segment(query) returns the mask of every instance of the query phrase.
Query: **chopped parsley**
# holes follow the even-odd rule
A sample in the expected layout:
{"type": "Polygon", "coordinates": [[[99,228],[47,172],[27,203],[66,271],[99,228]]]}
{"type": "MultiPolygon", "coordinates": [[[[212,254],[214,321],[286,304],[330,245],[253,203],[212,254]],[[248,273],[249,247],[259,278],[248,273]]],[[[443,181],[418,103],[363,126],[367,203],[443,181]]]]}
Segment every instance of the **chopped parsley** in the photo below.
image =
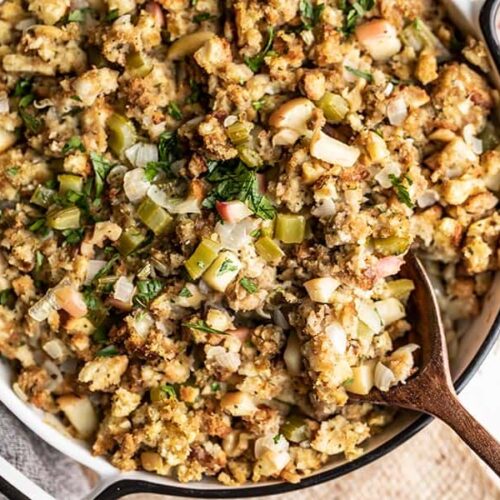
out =
{"type": "Polygon", "coordinates": [[[119,9],[116,8],[109,11],[106,15],[104,19],[105,21],[110,22],[115,21],[119,16],[119,9]]]}
{"type": "Polygon", "coordinates": [[[251,294],[255,293],[258,289],[258,287],[254,280],[244,277],[239,282],[242,287],[249,293],[251,294]]]}
{"type": "Polygon", "coordinates": [[[182,118],[182,113],[179,108],[176,102],[170,102],[167,107],[167,110],[170,116],[177,120],[181,120],[182,118]]]}
{"type": "Polygon", "coordinates": [[[220,388],[220,384],[216,382],[215,382],[210,385],[210,387],[212,392],[217,392],[220,388]]]}
{"type": "Polygon", "coordinates": [[[85,21],[85,17],[86,13],[91,11],[91,9],[87,7],[87,8],[76,9],[69,13],[67,17],[67,22],[73,22],[82,23],[85,21]]]}
{"type": "MultiPolygon", "coordinates": [[[[393,174],[389,174],[389,178],[399,200],[400,201],[410,208],[414,208],[414,205],[409,194],[408,190],[404,184],[402,179],[397,177],[393,174]]],[[[410,186],[413,182],[408,176],[404,176],[404,178],[410,186]]]]}
{"type": "Polygon", "coordinates": [[[262,232],[260,229],[256,229],[250,233],[250,236],[254,238],[259,238],[261,236],[262,232]]]}
{"type": "Polygon", "coordinates": [[[10,176],[16,176],[19,171],[19,167],[13,166],[15,167],[10,167],[6,169],[7,174],[10,176]]]}
{"type": "Polygon", "coordinates": [[[274,38],[274,31],[272,27],[268,27],[268,38],[266,43],[262,51],[256,55],[252,57],[245,57],[244,61],[251,70],[255,73],[257,73],[261,67],[264,61],[264,59],[268,54],[271,48],[274,38]]]}
{"type": "Polygon", "coordinates": [[[96,153],[92,152],[90,156],[95,176],[95,193],[97,198],[102,194],[104,187],[105,180],[108,174],[112,167],[112,165],[100,155],[96,153]]]}
{"type": "Polygon", "coordinates": [[[162,170],[171,176],[172,174],[170,168],[172,163],[182,158],[183,152],[177,137],[176,132],[166,131],[161,134],[159,138],[158,149],[158,154],[159,158],[157,162],[149,162],[146,167],[146,172],[148,168],[151,176],[154,168],[156,172],[162,170]]]}
{"type": "Polygon", "coordinates": [[[72,136],[68,142],[63,146],[62,150],[62,154],[66,155],[67,154],[72,151],[76,151],[77,150],[82,152],[86,151],[81,140],[78,136],[72,136]]]}
{"type": "Polygon", "coordinates": [[[181,297],[188,298],[193,296],[193,295],[189,290],[187,287],[183,287],[179,293],[179,297],[181,297]]]}
{"type": "Polygon", "coordinates": [[[111,258],[99,271],[95,276],[92,281],[94,283],[100,278],[104,276],[108,275],[115,263],[119,258],[119,254],[114,254],[111,258]]]}
{"type": "Polygon", "coordinates": [[[26,108],[35,100],[35,95],[31,91],[32,85],[30,80],[24,80],[17,83],[14,92],[14,96],[21,97],[18,104],[18,112],[26,128],[33,133],[37,133],[41,130],[42,124],[41,120],[34,115],[28,112],[26,108]]]}
{"type": "Polygon", "coordinates": [[[199,101],[201,97],[202,91],[199,84],[193,79],[192,78],[189,80],[189,84],[191,89],[191,94],[187,97],[186,101],[188,104],[192,104],[197,102],[199,101]]]}
{"type": "Polygon", "coordinates": [[[373,76],[371,73],[360,70],[347,65],[346,64],[345,69],[354,75],[360,78],[362,78],[371,83],[373,82],[373,76]]]}
{"type": "Polygon", "coordinates": [[[246,203],[247,205],[254,214],[263,219],[273,219],[275,214],[275,209],[268,198],[261,193],[255,170],[247,168],[243,163],[239,162],[235,168],[234,162],[229,161],[220,163],[204,178],[215,185],[211,192],[202,204],[206,208],[214,208],[216,201],[224,201],[239,200],[246,203]]]}
{"type": "Polygon", "coordinates": [[[226,335],[224,334],[227,334],[223,331],[211,328],[203,321],[199,321],[196,323],[182,323],[182,326],[185,327],[201,331],[205,333],[218,334],[226,335]]]}
{"type": "Polygon", "coordinates": [[[253,108],[257,111],[261,110],[265,104],[265,100],[266,99],[262,98],[261,99],[254,101],[251,102],[253,108]]]}
{"type": "Polygon", "coordinates": [[[148,280],[142,280],[137,282],[137,292],[134,297],[134,303],[141,306],[146,307],[148,303],[156,297],[161,291],[163,287],[162,281],[155,279],[148,280]]]}
{"type": "Polygon", "coordinates": [[[103,344],[107,343],[108,339],[107,333],[105,328],[103,326],[99,326],[99,327],[95,329],[92,335],[92,338],[95,343],[99,344],[103,344]]]}
{"type": "Polygon", "coordinates": [[[313,28],[319,22],[321,15],[325,8],[325,4],[323,3],[317,5],[313,5],[310,0],[300,0],[299,7],[300,14],[303,28],[309,30],[313,28]]]}
{"type": "Polygon", "coordinates": [[[277,443],[279,442],[281,438],[281,434],[277,433],[279,434],[277,434],[273,437],[273,441],[275,444],[279,444],[277,443]]]}
{"type": "Polygon", "coordinates": [[[84,229],[82,228],[78,228],[76,229],[67,229],[62,231],[62,233],[65,239],[65,242],[71,245],[77,244],[78,243],[83,239],[84,233],[84,229]]]}
{"type": "Polygon", "coordinates": [[[149,162],[146,166],[144,170],[144,174],[146,179],[150,182],[154,180],[154,179],[157,175],[160,169],[155,162],[149,162]]]}
{"type": "Polygon", "coordinates": [[[350,3],[345,0],[343,0],[344,24],[343,22],[342,33],[347,36],[353,33],[358,22],[365,14],[373,8],[375,3],[374,0],[360,0],[350,3]]]}
{"type": "Polygon", "coordinates": [[[41,269],[42,268],[45,257],[44,256],[41,252],[37,250],[35,253],[35,273],[39,272],[41,269]]]}
{"type": "Polygon", "coordinates": [[[28,78],[20,78],[22,79],[18,80],[15,87],[13,96],[16,97],[21,97],[26,95],[30,93],[32,88],[32,80],[28,78]]]}
{"type": "Polygon", "coordinates": [[[207,12],[203,12],[198,14],[193,17],[193,22],[198,23],[200,23],[207,20],[215,19],[218,17],[207,12]]]}
{"type": "Polygon", "coordinates": [[[5,306],[9,308],[13,308],[15,304],[16,300],[16,297],[12,289],[5,289],[1,291],[0,292],[0,304],[1,306],[5,306]]]}
{"type": "Polygon", "coordinates": [[[175,389],[172,385],[166,384],[161,386],[160,387],[161,391],[167,395],[168,399],[177,399],[177,395],[175,389]]]}
{"type": "Polygon", "coordinates": [[[96,356],[99,357],[110,357],[119,354],[119,350],[114,346],[112,345],[103,348],[96,352],[96,356]]]}
{"type": "Polygon", "coordinates": [[[217,273],[218,276],[222,275],[228,272],[238,271],[238,266],[236,266],[234,262],[230,259],[225,259],[222,263],[217,273]]]}
{"type": "Polygon", "coordinates": [[[33,232],[41,231],[42,233],[46,233],[48,230],[46,226],[46,222],[44,218],[40,218],[35,221],[29,226],[28,227],[29,230],[33,232]]]}

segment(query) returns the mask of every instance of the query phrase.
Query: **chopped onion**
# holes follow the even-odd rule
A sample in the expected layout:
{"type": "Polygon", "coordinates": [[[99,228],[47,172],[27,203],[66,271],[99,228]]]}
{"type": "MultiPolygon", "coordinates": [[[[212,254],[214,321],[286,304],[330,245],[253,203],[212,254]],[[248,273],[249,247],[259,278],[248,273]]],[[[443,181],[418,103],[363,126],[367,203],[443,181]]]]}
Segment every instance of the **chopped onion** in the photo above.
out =
{"type": "Polygon", "coordinates": [[[406,316],[405,307],[398,299],[394,298],[390,298],[382,300],[375,302],[375,309],[382,321],[385,327],[405,317],[406,316]]]}
{"type": "Polygon", "coordinates": [[[409,343],[396,349],[391,355],[391,357],[395,355],[397,353],[403,353],[405,352],[412,353],[417,350],[420,349],[420,346],[414,343],[409,343]]]}
{"type": "Polygon", "coordinates": [[[387,391],[394,382],[395,381],[395,377],[394,373],[390,369],[380,362],[378,362],[375,368],[374,375],[374,383],[375,387],[382,391],[387,391]]]}
{"type": "Polygon", "coordinates": [[[154,323],[154,321],[150,314],[142,312],[135,316],[133,324],[135,330],[137,334],[143,338],[146,338],[150,330],[154,323]]]}
{"type": "Polygon", "coordinates": [[[46,320],[49,316],[52,311],[59,309],[59,306],[53,294],[53,290],[49,290],[46,295],[34,304],[28,311],[29,316],[36,321],[39,322],[46,320]]]}
{"type": "Polygon", "coordinates": [[[265,453],[269,451],[277,453],[282,452],[286,452],[289,448],[289,444],[282,434],[276,435],[268,435],[264,437],[259,438],[255,441],[254,450],[255,457],[258,459],[262,457],[265,453]]]}
{"type": "Polygon", "coordinates": [[[434,204],[439,200],[439,195],[436,191],[432,190],[428,190],[418,197],[416,201],[417,201],[417,205],[421,208],[426,208],[433,205],[434,204]]]}
{"type": "Polygon", "coordinates": [[[395,256],[388,256],[380,259],[377,263],[375,267],[375,273],[378,279],[380,279],[397,274],[404,262],[402,258],[395,256]]]}
{"type": "Polygon", "coordinates": [[[57,365],[51,360],[48,359],[43,362],[43,367],[49,375],[49,381],[47,384],[46,389],[50,392],[56,389],[63,381],[63,377],[61,372],[57,365]]]}
{"type": "Polygon", "coordinates": [[[397,97],[392,99],[387,106],[387,116],[391,125],[399,126],[404,122],[408,114],[406,102],[402,96],[397,97]]]}
{"type": "Polygon", "coordinates": [[[238,250],[250,244],[252,240],[250,234],[257,228],[258,222],[248,218],[235,224],[225,223],[220,222],[216,224],[215,231],[218,235],[223,246],[228,249],[233,250],[238,250]]]}
{"type": "Polygon", "coordinates": [[[126,304],[130,303],[134,294],[135,288],[133,282],[129,279],[122,276],[115,282],[114,289],[113,298],[117,300],[126,304]]]}
{"type": "Polygon", "coordinates": [[[228,127],[232,125],[238,121],[238,117],[235,115],[229,115],[224,119],[223,124],[223,126],[227,128],[228,127]]]}
{"type": "Polygon", "coordinates": [[[241,361],[238,353],[234,352],[228,351],[222,346],[214,346],[208,348],[206,352],[206,360],[215,362],[218,366],[232,373],[237,371],[241,363],[241,361]]]}
{"type": "Polygon", "coordinates": [[[90,284],[90,283],[102,268],[106,265],[107,261],[101,260],[89,260],[87,266],[85,284],[90,284]]]}
{"type": "Polygon", "coordinates": [[[1,92],[0,95],[0,112],[1,114],[8,113],[10,109],[8,96],[6,92],[1,92]]]}
{"type": "Polygon", "coordinates": [[[288,337],[287,344],[283,357],[286,366],[289,373],[293,375],[300,375],[302,368],[302,363],[301,344],[299,339],[296,333],[292,332],[288,337]]]}
{"type": "Polygon", "coordinates": [[[287,128],[282,128],[273,136],[272,141],[273,146],[287,146],[295,144],[298,139],[300,135],[297,131],[287,128]]]}
{"type": "Polygon", "coordinates": [[[200,204],[199,200],[193,197],[188,198],[184,200],[177,198],[169,198],[165,192],[161,190],[158,186],[152,185],[147,191],[148,197],[158,205],[164,208],[170,213],[175,214],[201,213],[200,204]]]}
{"type": "Polygon", "coordinates": [[[320,130],[317,130],[312,137],[310,145],[310,153],[313,157],[331,164],[335,164],[344,167],[350,167],[355,164],[360,154],[360,152],[358,148],[348,145],[331,137],[320,130]]]}
{"type": "Polygon", "coordinates": [[[385,97],[389,97],[393,91],[394,89],[394,84],[391,82],[389,82],[384,90],[384,95],[385,97]]]}
{"type": "Polygon", "coordinates": [[[57,360],[61,360],[63,358],[68,354],[68,350],[62,340],[56,338],[49,341],[43,344],[43,350],[52,358],[57,360]]]}
{"type": "Polygon", "coordinates": [[[157,162],[159,157],[158,154],[158,149],[155,144],[143,143],[140,142],[135,144],[129,148],[125,151],[125,156],[134,167],[142,168],[146,167],[149,162],[157,162]]]}
{"type": "Polygon", "coordinates": [[[106,178],[106,182],[111,186],[117,188],[123,186],[124,177],[128,170],[125,166],[121,165],[116,165],[118,166],[113,167],[109,173],[106,178]]]}
{"type": "Polygon", "coordinates": [[[326,327],[325,332],[332,344],[334,352],[337,354],[345,354],[347,347],[347,336],[345,331],[343,327],[337,322],[333,322],[326,327]]]}
{"type": "Polygon", "coordinates": [[[144,169],[140,168],[136,168],[124,174],[123,184],[125,193],[128,199],[133,203],[141,201],[146,195],[150,187],[150,183],[146,178],[144,169]]]}
{"type": "Polygon", "coordinates": [[[309,280],[303,284],[311,300],[315,302],[322,303],[333,303],[333,295],[336,289],[340,286],[340,282],[336,279],[332,277],[322,277],[309,280]]]}
{"type": "Polygon", "coordinates": [[[333,216],[336,212],[336,206],[334,201],[330,198],[326,198],[319,201],[317,205],[311,210],[311,214],[317,217],[329,217],[333,216]]]}
{"type": "Polygon", "coordinates": [[[392,186],[391,177],[389,177],[393,175],[398,178],[399,178],[401,174],[401,170],[400,166],[396,163],[390,163],[377,173],[374,178],[384,189],[388,189],[392,186]]]}
{"type": "Polygon", "coordinates": [[[363,322],[368,328],[376,334],[382,330],[383,326],[382,320],[375,309],[373,305],[360,300],[356,302],[356,308],[358,315],[359,320],[363,322]]]}

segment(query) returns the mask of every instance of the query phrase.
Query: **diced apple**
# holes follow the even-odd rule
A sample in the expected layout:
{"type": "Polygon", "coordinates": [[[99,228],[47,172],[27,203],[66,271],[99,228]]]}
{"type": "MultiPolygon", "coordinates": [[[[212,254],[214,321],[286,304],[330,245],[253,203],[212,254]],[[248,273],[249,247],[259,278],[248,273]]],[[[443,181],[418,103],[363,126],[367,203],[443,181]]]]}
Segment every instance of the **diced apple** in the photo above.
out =
{"type": "Polygon", "coordinates": [[[310,148],[310,152],[313,157],[331,164],[339,165],[343,167],[352,167],[356,162],[361,152],[355,147],[350,146],[329,136],[320,130],[317,130],[311,139],[310,148]]]}
{"type": "Polygon", "coordinates": [[[374,378],[375,360],[364,361],[359,367],[352,367],[352,378],[343,384],[347,391],[355,394],[364,395],[368,394],[374,385],[374,378]]]}
{"type": "Polygon", "coordinates": [[[252,213],[245,203],[236,200],[227,202],[225,201],[216,201],[216,209],[222,219],[227,222],[232,223],[237,223],[241,221],[247,217],[252,213]]]}
{"type": "Polygon", "coordinates": [[[356,36],[361,45],[365,48],[373,59],[377,61],[387,60],[401,50],[401,42],[398,37],[396,28],[386,20],[378,19],[377,20],[369,21],[360,25],[356,29],[356,36]]]}
{"type": "Polygon", "coordinates": [[[66,395],[58,398],[57,402],[60,408],[82,439],[87,439],[91,437],[97,429],[98,425],[97,415],[91,402],[88,397],[78,397],[74,395],[66,395]]]}
{"type": "Polygon", "coordinates": [[[55,289],[54,294],[59,307],[63,309],[71,316],[75,318],[81,318],[87,314],[87,306],[80,292],[70,286],[63,286],[55,289]]]}
{"type": "Polygon", "coordinates": [[[272,127],[280,129],[290,129],[300,134],[304,134],[307,130],[307,125],[312,116],[315,106],[313,102],[303,97],[299,97],[286,102],[273,112],[269,119],[269,123],[272,127]]]}

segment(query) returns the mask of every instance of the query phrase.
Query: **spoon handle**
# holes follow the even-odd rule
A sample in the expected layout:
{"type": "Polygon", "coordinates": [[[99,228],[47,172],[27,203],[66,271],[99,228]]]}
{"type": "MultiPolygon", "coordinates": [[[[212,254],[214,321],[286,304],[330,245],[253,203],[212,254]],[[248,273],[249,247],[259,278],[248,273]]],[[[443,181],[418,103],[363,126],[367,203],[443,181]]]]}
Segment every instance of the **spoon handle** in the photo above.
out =
{"type": "Polygon", "coordinates": [[[500,477],[500,443],[470,414],[460,402],[452,389],[448,388],[447,390],[439,391],[441,393],[431,399],[427,400],[425,411],[437,417],[449,425],[468,446],[500,477]]]}

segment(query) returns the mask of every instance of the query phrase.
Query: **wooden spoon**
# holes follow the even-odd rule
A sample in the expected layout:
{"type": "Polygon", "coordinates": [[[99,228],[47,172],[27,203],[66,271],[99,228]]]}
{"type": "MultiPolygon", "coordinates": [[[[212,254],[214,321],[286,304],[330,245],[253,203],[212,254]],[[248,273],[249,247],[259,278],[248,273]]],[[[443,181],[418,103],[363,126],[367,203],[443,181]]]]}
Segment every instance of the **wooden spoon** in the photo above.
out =
{"type": "Polygon", "coordinates": [[[458,400],[451,377],[445,336],[438,305],[432,285],[422,264],[414,255],[408,254],[402,275],[414,281],[415,289],[411,297],[409,318],[416,333],[421,347],[421,362],[418,372],[404,384],[397,385],[385,392],[373,388],[369,394],[355,399],[381,404],[385,404],[425,412],[438,418],[446,423],[463,439],[466,444],[500,476],[500,443],[474,419],[458,400]]]}

